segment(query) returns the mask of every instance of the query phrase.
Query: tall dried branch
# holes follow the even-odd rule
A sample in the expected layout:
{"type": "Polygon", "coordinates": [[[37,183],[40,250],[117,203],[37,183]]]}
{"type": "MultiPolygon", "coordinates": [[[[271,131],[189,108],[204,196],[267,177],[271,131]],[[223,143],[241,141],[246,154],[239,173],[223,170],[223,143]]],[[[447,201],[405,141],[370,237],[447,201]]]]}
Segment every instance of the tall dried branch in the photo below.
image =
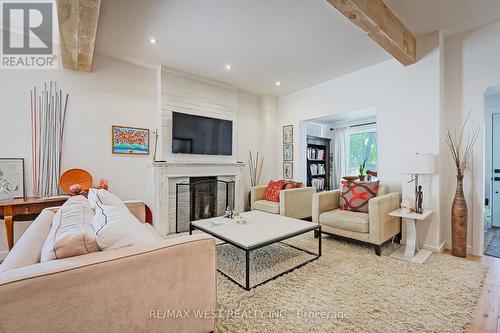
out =
{"type": "Polygon", "coordinates": [[[470,111],[469,113],[460,129],[459,135],[457,135],[455,130],[453,135],[448,128],[445,139],[446,143],[450,150],[456,170],[458,175],[463,176],[465,172],[468,168],[472,157],[474,145],[479,135],[480,131],[480,127],[479,125],[471,132],[466,133],[467,124],[470,118],[470,111]]]}

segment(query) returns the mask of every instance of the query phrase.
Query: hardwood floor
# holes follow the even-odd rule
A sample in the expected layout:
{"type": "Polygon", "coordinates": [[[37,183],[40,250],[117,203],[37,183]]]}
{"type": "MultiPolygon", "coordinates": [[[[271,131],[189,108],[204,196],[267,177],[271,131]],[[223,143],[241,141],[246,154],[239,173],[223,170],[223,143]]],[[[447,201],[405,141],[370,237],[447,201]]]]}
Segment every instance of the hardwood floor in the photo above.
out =
{"type": "MultiPolygon", "coordinates": [[[[477,256],[468,255],[466,259],[470,260],[479,261],[489,267],[488,275],[485,283],[485,287],[481,295],[471,324],[468,328],[466,332],[471,333],[500,333],[500,258],[496,258],[488,256],[479,257],[477,256]]],[[[451,255],[448,251],[444,252],[451,255]]]]}

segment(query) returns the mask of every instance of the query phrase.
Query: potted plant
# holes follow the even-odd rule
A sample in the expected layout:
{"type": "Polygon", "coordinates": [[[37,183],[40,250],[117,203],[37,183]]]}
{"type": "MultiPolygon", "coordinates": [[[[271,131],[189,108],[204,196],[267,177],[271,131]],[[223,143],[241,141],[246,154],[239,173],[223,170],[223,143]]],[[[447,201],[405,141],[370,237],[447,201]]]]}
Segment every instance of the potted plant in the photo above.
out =
{"type": "Polygon", "coordinates": [[[365,159],[361,165],[359,167],[359,179],[360,181],[364,181],[366,176],[365,173],[365,171],[367,159],[365,159]]]}
{"type": "Polygon", "coordinates": [[[470,113],[469,113],[458,134],[454,131],[453,136],[449,129],[447,131],[446,138],[446,142],[450,150],[457,173],[457,182],[455,196],[452,205],[451,213],[452,219],[452,255],[460,257],[466,257],[468,211],[463,189],[463,180],[465,171],[469,166],[472,156],[474,144],[479,134],[480,128],[478,125],[473,132],[468,134],[465,139],[465,131],[466,125],[469,119],[470,113]]]}

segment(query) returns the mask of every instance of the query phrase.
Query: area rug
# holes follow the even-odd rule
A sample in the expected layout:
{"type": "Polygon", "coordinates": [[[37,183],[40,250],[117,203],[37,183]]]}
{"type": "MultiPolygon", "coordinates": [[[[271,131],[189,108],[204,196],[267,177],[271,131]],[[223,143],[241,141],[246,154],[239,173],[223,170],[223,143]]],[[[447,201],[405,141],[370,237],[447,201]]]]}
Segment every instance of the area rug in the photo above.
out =
{"type": "MultiPolygon", "coordinates": [[[[323,257],[287,274],[249,291],[244,290],[222,275],[218,274],[218,318],[215,332],[454,332],[463,332],[470,322],[485,280],[487,268],[480,263],[457,258],[448,255],[434,254],[422,265],[402,261],[388,256],[396,246],[385,247],[381,257],[375,256],[373,248],[344,242],[325,237],[323,241],[323,257]]],[[[307,259],[307,255],[281,244],[273,245],[253,254],[251,282],[255,283],[271,274],[284,271],[303,259],[307,259]]],[[[218,251],[218,264],[226,271],[232,271],[231,275],[239,279],[243,278],[244,257],[241,251],[228,245],[222,245],[218,251]]],[[[315,250],[318,242],[309,236],[293,240],[294,245],[315,250]]]]}
{"type": "Polygon", "coordinates": [[[500,234],[495,234],[492,238],[489,244],[486,249],[485,254],[490,256],[499,257],[500,259],[500,234]]]}

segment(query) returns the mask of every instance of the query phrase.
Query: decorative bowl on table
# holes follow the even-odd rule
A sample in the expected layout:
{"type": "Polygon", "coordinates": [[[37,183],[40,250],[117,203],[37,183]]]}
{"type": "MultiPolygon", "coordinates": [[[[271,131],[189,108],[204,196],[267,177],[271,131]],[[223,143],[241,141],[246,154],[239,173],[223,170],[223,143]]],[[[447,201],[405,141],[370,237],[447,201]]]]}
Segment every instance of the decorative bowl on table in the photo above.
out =
{"type": "Polygon", "coordinates": [[[70,169],[62,174],[60,177],[60,186],[63,191],[70,195],[80,194],[72,192],[71,186],[74,192],[79,187],[82,192],[87,192],[92,185],[93,179],[90,173],[85,170],[81,169],[70,169]]]}

